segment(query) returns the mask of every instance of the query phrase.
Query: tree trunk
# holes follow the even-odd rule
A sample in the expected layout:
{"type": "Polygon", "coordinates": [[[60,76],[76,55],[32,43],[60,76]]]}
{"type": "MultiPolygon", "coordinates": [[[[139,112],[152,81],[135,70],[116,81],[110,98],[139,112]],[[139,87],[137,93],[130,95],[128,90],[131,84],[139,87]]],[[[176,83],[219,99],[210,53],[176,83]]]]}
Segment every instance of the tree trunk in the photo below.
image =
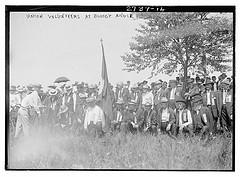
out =
{"type": "Polygon", "coordinates": [[[186,91],[187,79],[187,64],[185,61],[185,64],[183,66],[184,72],[183,85],[183,93],[187,92],[186,91]]]}
{"type": "Polygon", "coordinates": [[[207,73],[207,67],[206,54],[207,53],[203,52],[202,61],[203,69],[204,79],[206,79],[207,73]]]}

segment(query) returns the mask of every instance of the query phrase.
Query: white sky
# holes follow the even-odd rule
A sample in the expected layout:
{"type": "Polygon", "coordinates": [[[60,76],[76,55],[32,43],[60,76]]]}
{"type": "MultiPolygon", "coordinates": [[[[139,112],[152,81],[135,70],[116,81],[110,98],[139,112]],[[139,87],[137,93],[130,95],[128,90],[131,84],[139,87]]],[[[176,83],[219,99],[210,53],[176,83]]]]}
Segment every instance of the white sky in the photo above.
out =
{"type": "MultiPolygon", "coordinates": [[[[15,12],[10,14],[10,83],[13,85],[25,85],[31,83],[40,83],[45,87],[53,83],[56,78],[62,76],[68,77],[71,81],[69,82],[82,81],[90,83],[98,83],[100,79],[102,56],[100,41],[102,37],[104,46],[109,80],[114,85],[119,81],[125,82],[129,79],[132,84],[147,79],[150,75],[150,70],[143,71],[138,74],[135,72],[129,72],[121,70],[125,67],[120,56],[126,52],[130,52],[129,43],[137,33],[135,29],[139,27],[140,20],[135,20],[131,18],[115,18],[116,12],[112,13],[106,12],[93,13],[85,12],[70,12],[34,13],[35,14],[43,14],[43,18],[27,18],[27,14],[33,14],[31,13],[17,13],[15,12]],[[81,19],[62,18],[64,19],[52,19],[47,16],[56,14],[70,14],[79,15],[81,19]],[[94,18],[94,14],[103,15],[111,14],[111,18],[94,18]],[[87,14],[91,15],[91,19],[84,19],[87,14]]],[[[159,79],[168,80],[177,76],[177,73],[171,76],[161,74],[148,81],[155,81],[159,79]]],[[[129,14],[125,12],[124,15],[129,14]]]]}

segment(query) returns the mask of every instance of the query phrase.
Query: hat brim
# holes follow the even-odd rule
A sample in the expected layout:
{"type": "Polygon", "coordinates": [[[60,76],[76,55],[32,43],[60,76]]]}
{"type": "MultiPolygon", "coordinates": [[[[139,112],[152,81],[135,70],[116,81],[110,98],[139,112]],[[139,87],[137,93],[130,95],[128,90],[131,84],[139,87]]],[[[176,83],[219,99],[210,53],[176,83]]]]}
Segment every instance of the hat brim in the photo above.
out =
{"type": "Polygon", "coordinates": [[[57,95],[58,92],[57,91],[54,93],[49,92],[50,97],[51,96],[53,96],[57,95]]]}
{"type": "Polygon", "coordinates": [[[182,101],[175,101],[178,103],[182,103],[186,104],[186,101],[180,100],[182,101]]]}

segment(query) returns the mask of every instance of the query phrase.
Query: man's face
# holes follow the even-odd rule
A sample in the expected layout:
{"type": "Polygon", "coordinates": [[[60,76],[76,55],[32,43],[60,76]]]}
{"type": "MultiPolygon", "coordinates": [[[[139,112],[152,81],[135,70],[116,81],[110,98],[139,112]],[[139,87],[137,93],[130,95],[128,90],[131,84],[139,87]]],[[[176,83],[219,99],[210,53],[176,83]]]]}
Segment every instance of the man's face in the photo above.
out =
{"type": "Polygon", "coordinates": [[[151,105],[145,105],[145,108],[148,112],[151,108],[151,105]]]}
{"type": "Polygon", "coordinates": [[[212,77],[212,81],[215,82],[216,81],[216,77],[212,77]]]}
{"type": "Polygon", "coordinates": [[[167,87],[167,83],[165,81],[162,86],[163,89],[166,89],[167,87]]]}
{"type": "Polygon", "coordinates": [[[148,91],[149,90],[144,88],[143,91],[143,93],[147,93],[148,91]]]}
{"type": "Polygon", "coordinates": [[[163,109],[166,109],[167,107],[167,103],[165,102],[163,103],[161,103],[163,109]]]}
{"type": "Polygon", "coordinates": [[[88,103],[89,107],[94,107],[95,106],[95,102],[90,102],[88,103]]]}
{"type": "Polygon", "coordinates": [[[183,102],[178,102],[178,107],[180,110],[184,109],[185,105],[183,102]]]}
{"type": "Polygon", "coordinates": [[[211,90],[212,89],[212,85],[210,84],[206,84],[208,85],[205,85],[206,90],[211,90]]]}
{"type": "Polygon", "coordinates": [[[175,88],[176,87],[176,83],[174,82],[170,82],[170,86],[171,88],[175,88]]]}
{"type": "Polygon", "coordinates": [[[157,84],[156,86],[155,84],[155,89],[158,90],[161,88],[162,84],[157,84]]]}

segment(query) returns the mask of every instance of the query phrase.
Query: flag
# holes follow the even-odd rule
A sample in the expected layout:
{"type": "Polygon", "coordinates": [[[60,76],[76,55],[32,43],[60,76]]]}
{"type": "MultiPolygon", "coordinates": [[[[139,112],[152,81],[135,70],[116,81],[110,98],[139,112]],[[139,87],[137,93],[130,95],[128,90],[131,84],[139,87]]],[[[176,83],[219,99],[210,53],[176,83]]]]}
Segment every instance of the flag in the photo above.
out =
{"type": "Polygon", "coordinates": [[[97,100],[100,101],[100,105],[103,111],[105,116],[105,120],[106,124],[104,125],[109,126],[104,128],[106,130],[110,129],[109,128],[110,122],[112,118],[113,114],[112,105],[112,101],[111,94],[109,86],[107,71],[106,61],[105,60],[104,49],[103,44],[101,39],[102,55],[103,53],[102,64],[102,68],[101,79],[99,88],[99,92],[97,100]]]}

